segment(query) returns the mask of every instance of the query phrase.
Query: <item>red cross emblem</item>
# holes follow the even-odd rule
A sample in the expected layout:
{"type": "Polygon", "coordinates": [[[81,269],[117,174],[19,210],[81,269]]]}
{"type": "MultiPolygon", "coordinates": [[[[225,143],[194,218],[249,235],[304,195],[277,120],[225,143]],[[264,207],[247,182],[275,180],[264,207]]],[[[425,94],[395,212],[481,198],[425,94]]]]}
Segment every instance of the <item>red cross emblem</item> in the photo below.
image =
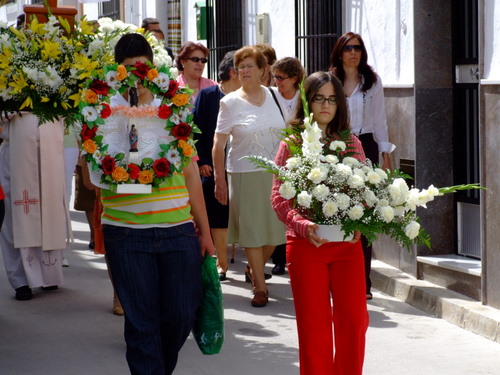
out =
{"type": "Polygon", "coordinates": [[[21,200],[13,201],[14,205],[23,206],[24,206],[24,212],[27,216],[29,213],[29,204],[34,205],[38,204],[39,201],[36,199],[29,199],[28,192],[27,190],[23,190],[23,199],[21,200]]]}

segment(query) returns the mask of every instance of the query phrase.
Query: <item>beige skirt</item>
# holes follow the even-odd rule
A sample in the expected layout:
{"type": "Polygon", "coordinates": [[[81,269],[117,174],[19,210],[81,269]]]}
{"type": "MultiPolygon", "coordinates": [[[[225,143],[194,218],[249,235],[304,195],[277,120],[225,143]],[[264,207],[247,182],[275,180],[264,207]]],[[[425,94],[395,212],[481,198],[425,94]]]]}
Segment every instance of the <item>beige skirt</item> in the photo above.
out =
{"type": "Polygon", "coordinates": [[[242,247],[260,247],[266,245],[276,246],[286,242],[285,233],[285,226],[278,218],[271,205],[270,199],[273,175],[268,172],[260,172],[237,173],[228,173],[229,197],[230,202],[228,243],[238,244],[242,247]]]}

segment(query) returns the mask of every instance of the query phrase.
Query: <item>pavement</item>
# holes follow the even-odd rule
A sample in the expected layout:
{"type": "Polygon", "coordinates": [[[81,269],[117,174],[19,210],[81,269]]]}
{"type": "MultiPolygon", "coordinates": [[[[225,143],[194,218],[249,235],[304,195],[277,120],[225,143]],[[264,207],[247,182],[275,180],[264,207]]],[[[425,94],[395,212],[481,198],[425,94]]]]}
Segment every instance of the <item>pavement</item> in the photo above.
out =
{"type": "MultiPolygon", "coordinates": [[[[34,290],[34,298],[29,301],[17,301],[0,263],[0,375],[79,375],[98,374],[109,375],[128,374],[123,336],[123,317],[112,315],[112,290],[103,256],[94,254],[88,247],[89,233],[84,213],[71,211],[75,242],[66,254],[70,266],[64,269],[65,284],[55,291],[34,290]]],[[[364,373],[374,375],[421,375],[425,374],[454,375],[498,375],[500,371],[500,346],[498,342],[498,312],[465,297],[413,278],[379,261],[373,261],[374,300],[368,302],[370,316],[364,373]],[[448,323],[445,319],[474,330],[475,334],[448,323]]],[[[235,259],[228,272],[228,280],[221,283],[224,295],[226,332],[224,345],[220,355],[203,356],[190,336],[181,351],[175,375],[235,374],[242,375],[264,374],[281,375],[298,374],[298,346],[292,297],[287,274],[273,277],[269,282],[270,304],[264,308],[257,309],[250,306],[250,286],[244,281],[245,259],[243,250],[237,249],[235,259]]],[[[268,264],[268,273],[273,266],[268,264]]]]}

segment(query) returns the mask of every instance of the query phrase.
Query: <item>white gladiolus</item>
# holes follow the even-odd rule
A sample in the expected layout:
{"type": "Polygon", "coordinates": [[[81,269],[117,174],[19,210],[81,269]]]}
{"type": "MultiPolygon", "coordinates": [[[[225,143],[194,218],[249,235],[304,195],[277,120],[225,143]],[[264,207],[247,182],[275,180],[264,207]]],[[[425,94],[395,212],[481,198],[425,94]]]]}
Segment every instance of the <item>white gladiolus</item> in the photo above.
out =
{"type": "Polygon", "coordinates": [[[380,212],[381,219],[385,221],[383,222],[389,223],[393,220],[395,215],[394,210],[392,207],[388,206],[383,206],[385,207],[381,207],[380,212]]]}
{"type": "Polygon", "coordinates": [[[296,157],[290,157],[286,162],[286,168],[292,170],[297,168],[300,167],[301,163],[301,162],[300,158],[296,157]]]}
{"type": "Polygon", "coordinates": [[[416,210],[417,206],[419,206],[419,190],[414,188],[410,190],[406,202],[407,207],[411,210],[414,211],[416,210]]]}
{"type": "Polygon", "coordinates": [[[311,203],[312,199],[312,196],[307,193],[306,191],[303,191],[297,195],[297,200],[298,204],[306,208],[310,208],[311,203]]]}
{"type": "Polygon", "coordinates": [[[331,149],[329,150],[335,151],[340,149],[341,151],[345,151],[346,147],[346,145],[344,142],[336,140],[336,141],[331,142],[329,148],[331,149]]]}
{"type": "Polygon", "coordinates": [[[296,192],[291,182],[287,181],[286,181],[280,186],[279,191],[280,195],[284,198],[286,199],[290,199],[294,197],[295,197],[296,192]]]}
{"type": "Polygon", "coordinates": [[[420,228],[420,224],[418,222],[414,221],[411,221],[405,228],[405,233],[408,237],[411,241],[412,240],[418,236],[420,228]]]}
{"type": "Polygon", "coordinates": [[[355,205],[350,209],[348,214],[349,218],[353,220],[357,220],[361,218],[363,215],[364,211],[363,206],[359,205],[355,205]]]}
{"type": "Polygon", "coordinates": [[[312,195],[316,198],[321,201],[325,199],[328,195],[329,193],[329,189],[327,186],[323,184],[318,184],[320,185],[315,186],[312,191],[312,195]]]}
{"type": "Polygon", "coordinates": [[[331,200],[329,200],[323,204],[323,208],[322,209],[323,213],[326,217],[330,217],[337,213],[338,209],[338,204],[331,200]]]}

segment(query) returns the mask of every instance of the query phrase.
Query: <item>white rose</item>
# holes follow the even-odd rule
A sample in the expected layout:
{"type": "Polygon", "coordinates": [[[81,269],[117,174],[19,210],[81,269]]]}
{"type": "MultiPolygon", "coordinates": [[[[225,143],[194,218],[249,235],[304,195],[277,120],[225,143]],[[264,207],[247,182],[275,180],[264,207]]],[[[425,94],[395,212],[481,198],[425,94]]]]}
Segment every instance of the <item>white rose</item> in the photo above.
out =
{"type": "Polygon", "coordinates": [[[298,194],[297,199],[298,204],[306,208],[310,208],[311,203],[312,199],[312,196],[307,193],[306,191],[302,191],[302,192],[298,194]]]}
{"type": "Polygon", "coordinates": [[[298,168],[301,164],[301,162],[300,158],[296,157],[292,157],[286,160],[286,168],[290,169],[290,170],[298,168]]]}
{"type": "Polygon", "coordinates": [[[384,221],[384,222],[389,223],[393,220],[395,215],[394,210],[392,207],[388,206],[383,206],[385,207],[381,207],[380,211],[380,215],[384,221]]]}
{"type": "Polygon", "coordinates": [[[313,188],[312,193],[313,196],[319,200],[323,200],[327,197],[329,193],[329,189],[326,185],[322,184],[320,184],[313,188]]]}
{"type": "Polygon", "coordinates": [[[361,218],[363,215],[364,211],[363,206],[359,205],[355,205],[350,209],[348,214],[349,218],[353,220],[357,220],[361,218]]]}
{"type": "Polygon", "coordinates": [[[346,145],[344,142],[336,140],[336,141],[331,142],[329,148],[333,151],[337,151],[339,148],[341,151],[345,151],[346,147],[346,145]]]}
{"type": "Polygon", "coordinates": [[[377,184],[381,183],[382,179],[380,175],[374,171],[370,171],[367,175],[368,182],[374,185],[379,185],[377,184]]]}
{"type": "Polygon", "coordinates": [[[287,181],[280,186],[279,191],[280,195],[285,199],[290,199],[294,197],[295,197],[296,192],[291,182],[287,181]]]}
{"type": "Polygon", "coordinates": [[[326,217],[330,217],[334,215],[338,210],[338,205],[333,201],[332,200],[328,200],[328,201],[324,203],[322,209],[323,213],[326,217]]]}
{"type": "Polygon", "coordinates": [[[412,240],[418,236],[420,228],[420,224],[415,221],[411,221],[405,228],[405,233],[411,241],[412,240]]]}

